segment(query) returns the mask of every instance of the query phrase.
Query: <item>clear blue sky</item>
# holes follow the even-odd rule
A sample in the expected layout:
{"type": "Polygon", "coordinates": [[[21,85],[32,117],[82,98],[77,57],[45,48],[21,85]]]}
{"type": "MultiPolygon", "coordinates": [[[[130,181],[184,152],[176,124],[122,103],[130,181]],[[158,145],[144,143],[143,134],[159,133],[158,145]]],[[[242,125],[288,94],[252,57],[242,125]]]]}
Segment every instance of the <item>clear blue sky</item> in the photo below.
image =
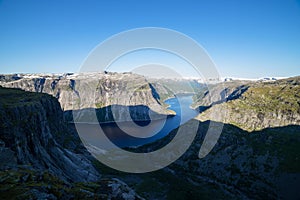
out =
{"type": "Polygon", "coordinates": [[[157,0],[150,1],[134,0],[101,0],[97,1],[87,0],[34,0],[2,0],[0,4],[0,73],[27,72],[63,72],[78,71],[82,62],[93,48],[111,35],[130,29],[141,27],[162,27],[177,30],[193,38],[205,48],[216,64],[222,76],[248,77],[252,78],[266,76],[289,76],[300,75],[300,2],[295,0],[218,0],[195,1],[157,0]]]}

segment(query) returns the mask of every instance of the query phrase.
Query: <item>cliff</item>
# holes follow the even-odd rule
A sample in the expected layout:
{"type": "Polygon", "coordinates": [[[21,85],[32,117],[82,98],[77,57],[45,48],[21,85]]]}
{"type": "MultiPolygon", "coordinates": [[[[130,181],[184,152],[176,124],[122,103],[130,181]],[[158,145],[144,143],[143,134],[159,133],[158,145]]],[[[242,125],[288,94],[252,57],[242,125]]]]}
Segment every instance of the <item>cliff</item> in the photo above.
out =
{"type": "MultiPolygon", "coordinates": [[[[92,108],[101,109],[114,105],[126,107],[129,106],[140,106],[132,111],[130,112],[131,116],[140,120],[146,120],[149,118],[148,111],[150,110],[153,117],[157,119],[163,117],[162,115],[174,115],[175,113],[167,109],[152,85],[142,76],[129,73],[84,73],[75,75],[69,74],[62,76],[52,75],[25,76],[20,76],[20,78],[16,80],[9,78],[3,78],[0,83],[3,87],[16,88],[20,88],[26,91],[47,93],[57,98],[60,103],[61,107],[64,111],[80,110],[84,110],[92,108]],[[145,106],[148,107],[144,111],[141,106],[145,106]]],[[[114,121],[124,121],[131,120],[123,114],[124,110],[122,109],[116,109],[117,117],[114,121]]],[[[102,121],[112,121],[111,117],[104,116],[98,120],[102,121]]],[[[80,118],[82,112],[78,113],[75,113],[75,118],[80,118]]]]}
{"type": "MultiPolygon", "coordinates": [[[[235,82],[233,87],[219,86],[223,90],[213,90],[216,94],[211,99],[211,103],[203,105],[208,105],[207,109],[196,118],[202,121],[213,120],[235,125],[247,131],[260,130],[271,127],[278,127],[290,125],[300,125],[300,77],[295,77],[293,78],[285,79],[276,81],[241,84],[235,82]]],[[[208,97],[203,97],[198,100],[198,105],[207,102],[208,97]]]]}
{"type": "MultiPolygon", "coordinates": [[[[224,124],[222,133],[216,144],[210,153],[202,159],[198,157],[200,148],[202,147],[211,121],[200,122],[197,134],[192,144],[186,152],[177,161],[160,171],[151,174],[152,181],[143,180],[151,188],[160,185],[164,185],[164,194],[179,196],[183,198],[196,199],[272,199],[298,199],[300,195],[298,187],[300,183],[300,126],[293,125],[284,127],[270,128],[259,131],[255,131],[250,133],[230,124],[224,124]],[[172,191],[177,187],[176,194],[172,191]],[[162,177],[168,177],[168,179],[160,178],[162,177]]],[[[148,152],[162,147],[170,142],[174,137],[178,130],[174,130],[166,137],[151,144],[148,144],[132,150],[136,152],[148,152]]],[[[185,135],[180,138],[178,144],[178,148],[186,142],[186,138],[194,133],[187,131],[185,135]]],[[[198,122],[194,119],[181,126],[187,130],[198,122]]],[[[153,190],[144,188],[142,194],[153,194],[153,190]]],[[[166,159],[170,156],[166,153],[166,159]]],[[[216,126],[219,123],[214,122],[216,126]]]]}
{"type": "Polygon", "coordinates": [[[1,199],[12,199],[16,198],[27,199],[67,199],[82,198],[93,199],[97,198],[104,199],[116,198],[123,199],[139,199],[138,195],[124,183],[116,179],[112,179],[102,180],[100,174],[94,167],[91,160],[93,160],[87,150],[82,146],[78,137],[75,132],[70,132],[63,118],[63,112],[56,98],[46,94],[27,92],[17,89],[9,89],[0,87],[0,185],[1,199]]]}
{"type": "Polygon", "coordinates": [[[152,84],[153,84],[156,89],[161,96],[164,100],[166,99],[174,96],[174,94],[183,94],[187,93],[191,94],[193,93],[197,93],[203,90],[204,86],[205,85],[200,83],[196,80],[190,79],[180,79],[164,78],[160,79],[150,78],[147,80],[152,84]]]}
{"type": "MultiPolygon", "coordinates": [[[[14,157],[11,157],[12,167],[16,164],[24,165],[28,165],[38,169],[49,169],[50,173],[59,174],[67,180],[78,181],[96,181],[99,175],[93,168],[89,161],[82,155],[76,155],[75,153],[61,147],[55,138],[62,134],[67,134],[67,128],[63,121],[63,113],[58,102],[51,96],[40,94],[29,93],[14,89],[5,89],[1,88],[0,93],[1,96],[0,107],[1,116],[0,121],[1,142],[4,149],[10,150],[14,157]]],[[[4,162],[5,167],[10,167],[4,162]]]]}

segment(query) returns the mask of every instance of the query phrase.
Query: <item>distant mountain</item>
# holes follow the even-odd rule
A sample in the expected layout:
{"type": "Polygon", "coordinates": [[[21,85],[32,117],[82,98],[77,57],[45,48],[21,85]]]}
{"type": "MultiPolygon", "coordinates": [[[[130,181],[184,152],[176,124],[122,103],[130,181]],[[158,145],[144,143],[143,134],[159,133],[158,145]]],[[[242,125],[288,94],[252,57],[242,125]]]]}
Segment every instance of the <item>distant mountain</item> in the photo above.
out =
{"type": "Polygon", "coordinates": [[[147,80],[156,87],[154,88],[157,88],[159,94],[167,95],[170,94],[177,94],[192,93],[196,93],[200,91],[202,89],[203,85],[203,84],[196,79],[186,79],[188,78],[182,79],[170,79],[166,78],[162,79],[157,79],[151,78],[147,80]],[[163,90],[161,90],[161,87],[163,87],[167,89],[167,93],[163,90]]]}
{"type": "Polygon", "coordinates": [[[148,111],[152,112],[153,119],[157,119],[162,118],[166,115],[174,115],[175,113],[167,108],[163,101],[172,95],[166,90],[161,90],[159,95],[156,88],[141,75],[129,73],[112,73],[104,72],[102,73],[88,73],[74,74],[70,73],[62,75],[37,74],[17,75],[2,75],[0,78],[0,86],[11,88],[19,88],[27,91],[43,93],[49,94],[57,98],[60,103],[61,107],[64,111],[77,111],[72,113],[66,113],[68,118],[74,117],[76,121],[81,121],[90,120],[91,109],[97,108],[98,114],[98,120],[102,122],[113,121],[130,121],[131,119],[127,116],[122,114],[126,111],[127,106],[137,107],[131,110],[130,115],[137,120],[149,120],[148,111]],[[112,105],[120,106],[115,111],[115,116],[105,114],[112,105]]]}
{"type": "Polygon", "coordinates": [[[285,79],[289,77],[269,77],[253,78],[248,78],[232,77],[223,77],[225,78],[221,78],[221,80],[226,82],[231,81],[238,81],[236,80],[245,81],[262,81],[260,82],[265,81],[274,81],[282,79],[285,79]]]}

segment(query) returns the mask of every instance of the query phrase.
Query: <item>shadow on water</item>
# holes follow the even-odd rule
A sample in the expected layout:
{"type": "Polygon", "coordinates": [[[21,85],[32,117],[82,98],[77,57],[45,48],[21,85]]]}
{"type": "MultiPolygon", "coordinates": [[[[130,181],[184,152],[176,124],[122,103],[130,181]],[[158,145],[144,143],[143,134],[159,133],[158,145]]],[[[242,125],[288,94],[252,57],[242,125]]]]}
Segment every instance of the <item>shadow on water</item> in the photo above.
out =
{"type": "MultiPolygon", "coordinates": [[[[123,106],[117,105],[119,110],[129,109],[130,116],[133,120],[133,122],[126,121],[122,122],[114,122],[113,119],[112,110],[111,106],[99,109],[96,109],[97,119],[100,122],[87,121],[90,123],[76,123],[77,132],[78,131],[85,134],[85,141],[94,146],[100,147],[102,146],[101,142],[104,135],[99,133],[99,124],[101,129],[105,134],[107,138],[116,145],[123,148],[138,146],[153,142],[167,135],[182,124],[195,117],[198,113],[198,112],[190,108],[192,101],[192,95],[181,95],[176,98],[167,99],[165,103],[169,105],[168,109],[175,111],[177,115],[164,116],[164,119],[150,120],[149,112],[153,112],[146,106],[138,105],[140,106],[123,106]],[[136,137],[129,134],[135,131],[141,137],[136,137]],[[101,123],[101,121],[111,121],[109,122],[101,123]]],[[[72,119],[72,112],[69,111],[64,114],[69,121],[72,119]]],[[[86,108],[83,113],[88,114],[86,108]]],[[[89,111],[95,112],[94,109],[89,109],[89,111]]],[[[89,119],[88,115],[85,119],[89,119]]]]}

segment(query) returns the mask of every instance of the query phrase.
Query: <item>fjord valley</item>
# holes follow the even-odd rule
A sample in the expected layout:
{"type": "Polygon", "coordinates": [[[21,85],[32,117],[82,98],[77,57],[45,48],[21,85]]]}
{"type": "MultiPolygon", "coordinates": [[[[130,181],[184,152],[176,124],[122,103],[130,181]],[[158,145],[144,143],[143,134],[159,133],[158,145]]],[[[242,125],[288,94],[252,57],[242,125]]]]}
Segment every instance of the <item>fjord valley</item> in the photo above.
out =
{"type": "MultiPolygon", "coordinates": [[[[273,81],[234,81],[203,84],[193,80],[162,80],[148,79],[140,75],[129,73],[110,73],[103,73],[51,75],[1,75],[0,80],[0,110],[1,172],[0,187],[2,199],[77,199],[81,198],[90,199],[226,199],[298,199],[300,195],[297,187],[300,183],[300,86],[299,77],[295,77],[273,81]],[[146,127],[148,122],[162,120],[168,119],[172,126],[161,136],[136,147],[125,146],[128,151],[139,152],[151,152],[164,146],[170,142],[180,127],[185,127],[187,131],[194,123],[199,123],[196,137],[186,153],[171,165],[158,171],[142,174],[123,173],[109,168],[95,159],[82,143],[74,127],[75,123],[91,123],[102,122],[106,126],[115,128],[109,133],[114,134],[117,130],[111,123],[132,120],[138,125],[146,127]],[[204,158],[198,158],[199,150],[206,142],[205,137],[211,124],[224,127],[216,144],[204,158]],[[175,100],[181,99],[180,94],[187,98],[186,105],[178,105],[175,100]],[[183,124],[175,120],[178,115],[187,117],[183,124]]],[[[185,137],[181,137],[179,143],[185,143],[185,137]]],[[[186,131],[186,136],[193,133],[186,131]]],[[[99,149],[100,153],[106,154],[99,149]]]]}
{"type": "Polygon", "coordinates": [[[251,0],[211,1],[199,0],[184,1],[134,0],[112,1],[106,0],[72,1],[0,0],[0,200],[150,200],[293,200],[300,200],[300,8],[298,0],[278,1],[251,0]]]}

